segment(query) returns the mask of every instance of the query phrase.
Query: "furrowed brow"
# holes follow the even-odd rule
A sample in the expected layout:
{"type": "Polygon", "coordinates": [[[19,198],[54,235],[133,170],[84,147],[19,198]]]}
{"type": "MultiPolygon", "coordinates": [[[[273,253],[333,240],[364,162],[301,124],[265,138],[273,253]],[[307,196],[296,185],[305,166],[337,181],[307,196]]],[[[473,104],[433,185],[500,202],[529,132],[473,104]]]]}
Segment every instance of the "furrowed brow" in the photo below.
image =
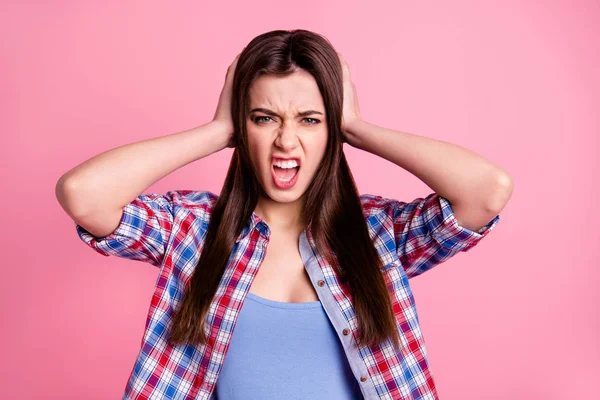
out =
{"type": "MultiPolygon", "coordinates": [[[[275,116],[280,117],[278,114],[271,110],[264,108],[255,108],[250,111],[251,112],[261,112],[271,116],[275,116]]],[[[315,114],[323,115],[323,113],[319,111],[315,110],[308,110],[306,111],[298,112],[297,117],[302,117],[315,114]]]]}

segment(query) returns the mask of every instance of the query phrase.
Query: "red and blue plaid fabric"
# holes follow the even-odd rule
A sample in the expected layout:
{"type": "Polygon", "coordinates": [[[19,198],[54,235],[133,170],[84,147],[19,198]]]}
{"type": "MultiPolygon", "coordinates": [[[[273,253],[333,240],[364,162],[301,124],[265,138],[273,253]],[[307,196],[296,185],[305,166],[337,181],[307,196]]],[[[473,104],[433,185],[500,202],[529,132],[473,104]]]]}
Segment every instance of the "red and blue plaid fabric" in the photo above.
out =
{"type": "MultiPolygon", "coordinates": [[[[167,338],[174,311],[178,308],[203,246],[210,217],[218,196],[208,191],[176,190],[161,194],[142,194],[124,207],[120,224],[112,234],[102,238],[96,237],[75,222],[78,237],[98,253],[147,262],[160,268],[147,318],[141,348],[125,389],[123,399],[211,399],[234,330],[236,319],[265,253],[271,230],[254,212],[236,241],[230,258],[206,318],[207,345],[169,345],[167,338]]],[[[476,232],[460,226],[447,199],[433,193],[424,198],[418,198],[408,203],[369,194],[360,196],[371,238],[383,263],[381,271],[390,293],[401,340],[400,352],[396,352],[390,341],[371,346],[346,350],[351,365],[366,372],[359,381],[365,399],[439,399],[430,368],[409,279],[419,275],[462,251],[468,251],[486,236],[499,221],[499,214],[476,232]]],[[[316,249],[311,230],[306,230],[301,237],[301,243],[308,243],[318,264],[319,276],[324,278],[331,303],[323,303],[329,314],[335,311],[349,328],[352,337],[356,337],[357,322],[347,285],[340,283],[334,269],[316,249]]],[[[311,280],[315,281],[315,271],[310,263],[311,280]]]]}

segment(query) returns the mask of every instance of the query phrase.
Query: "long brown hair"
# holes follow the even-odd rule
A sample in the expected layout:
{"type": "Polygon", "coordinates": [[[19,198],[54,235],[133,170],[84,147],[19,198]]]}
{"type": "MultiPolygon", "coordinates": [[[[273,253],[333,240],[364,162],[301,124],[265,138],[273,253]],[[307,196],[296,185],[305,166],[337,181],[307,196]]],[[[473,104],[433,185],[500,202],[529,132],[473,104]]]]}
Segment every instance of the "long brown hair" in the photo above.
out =
{"type": "Polygon", "coordinates": [[[309,72],[317,82],[325,106],[328,130],[327,148],[323,160],[305,194],[302,216],[310,228],[318,250],[338,273],[339,279],[349,287],[358,323],[358,346],[380,343],[389,337],[399,349],[399,335],[389,293],[382,275],[379,257],[369,235],[358,192],[343,151],[343,134],[341,129],[343,98],[343,82],[342,67],[337,53],[326,38],[306,30],[299,29],[290,31],[276,30],[262,34],[253,39],[240,54],[234,74],[231,109],[235,132],[235,147],[223,187],[212,213],[200,259],[190,280],[179,311],[175,314],[170,339],[171,344],[193,343],[208,344],[204,323],[212,298],[215,294],[236,241],[257,205],[260,188],[250,157],[247,137],[246,120],[250,105],[249,90],[253,82],[262,75],[271,74],[282,76],[290,74],[299,69],[309,72]]]}

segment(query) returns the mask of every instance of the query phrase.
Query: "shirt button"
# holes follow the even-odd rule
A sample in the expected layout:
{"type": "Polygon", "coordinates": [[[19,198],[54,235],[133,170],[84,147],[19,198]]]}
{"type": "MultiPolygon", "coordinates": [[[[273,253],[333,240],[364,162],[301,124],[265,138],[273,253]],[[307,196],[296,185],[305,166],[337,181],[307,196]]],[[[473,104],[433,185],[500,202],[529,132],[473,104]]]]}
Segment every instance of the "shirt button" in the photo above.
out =
{"type": "Polygon", "coordinates": [[[346,335],[348,335],[350,331],[348,331],[350,330],[346,328],[343,330],[343,334],[346,335]]]}
{"type": "Polygon", "coordinates": [[[367,377],[365,376],[361,376],[360,380],[363,382],[365,382],[367,379],[367,377]]]}
{"type": "Polygon", "coordinates": [[[325,285],[323,284],[325,284],[323,280],[319,280],[317,284],[321,287],[325,285]]]}

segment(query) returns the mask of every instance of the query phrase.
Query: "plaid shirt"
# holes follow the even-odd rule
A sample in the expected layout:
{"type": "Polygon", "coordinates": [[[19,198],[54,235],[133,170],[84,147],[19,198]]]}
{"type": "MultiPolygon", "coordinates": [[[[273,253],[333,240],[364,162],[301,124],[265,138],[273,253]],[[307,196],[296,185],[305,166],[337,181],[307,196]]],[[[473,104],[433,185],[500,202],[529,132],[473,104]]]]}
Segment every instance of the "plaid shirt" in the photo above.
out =
{"type": "MultiPolygon", "coordinates": [[[[211,214],[218,197],[209,191],[178,190],[160,194],[142,194],[124,207],[120,224],[112,234],[102,238],[94,236],[79,225],[75,224],[79,237],[97,253],[148,262],[160,269],[148,314],[141,348],[125,389],[123,399],[214,399],[214,390],[242,305],[265,254],[270,232],[268,225],[253,213],[237,240],[205,321],[209,343],[205,345],[170,345],[167,340],[174,310],[178,308],[200,255],[211,214]]],[[[434,193],[424,198],[418,198],[408,203],[369,194],[360,196],[364,214],[372,240],[382,261],[381,272],[389,290],[401,340],[400,352],[396,353],[390,340],[375,345],[358,348],[355,344],[358,326],[348,287],[339,281],[334,269],[317,250],[310,229],[303,232],[300,238],[300,250],[306,269],[332,324],[338,333],[351,366],[365,399],[439,399],[429,365],[424,340],[409,279],[419,275],[462,251],[468,251],[492,230],[499,220],[499,214],[477,232],[460,226],[447,199],[434,193]]]]}

